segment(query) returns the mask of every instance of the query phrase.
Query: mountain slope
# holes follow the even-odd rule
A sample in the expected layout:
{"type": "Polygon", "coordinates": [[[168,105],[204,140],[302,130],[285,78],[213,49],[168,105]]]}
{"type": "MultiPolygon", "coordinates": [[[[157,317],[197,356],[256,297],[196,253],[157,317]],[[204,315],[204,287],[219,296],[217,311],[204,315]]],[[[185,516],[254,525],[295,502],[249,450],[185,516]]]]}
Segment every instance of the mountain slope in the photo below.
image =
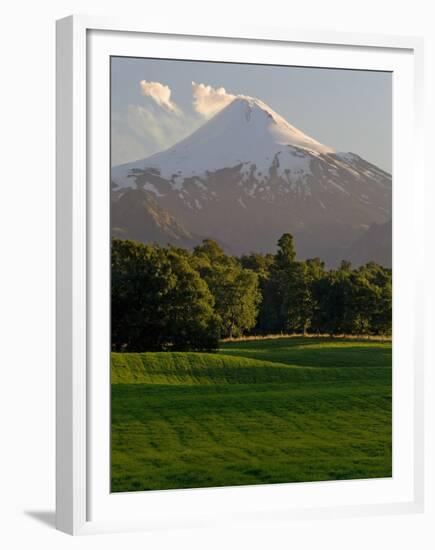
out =
{"type": "Polygon", "coordinates": [[[392,222],[390,221],[384,224],[373,224],[351,247],[349,251],[348,258],[356,267],[366,263],[369,261],[374,261],[386,267],[392,267],[392,222]]]}
{"type": "Polygon", "coordinates": [[[300,257],[319,256],[332,265],[344,258],[355,241],[374,223],[381,224],[391,219],[391,176],[357,155],[350,153],[339,153],[307,136],[292,126],[260,100],[249,98],[237,98],[194,133],[169,149],[137,162],[112,168],[112,178],[115,184],[114,202],[127,189],[142,190],[152,194],[157,204],[192,234],[213,237],[226,243],[237,254],[252,251],[273,251],[280,235],[285,232],[293,232],[300,257]]]}
{"type": "Polygon", "coordinates": [[[145,243],[167,244],[189,248],[200,243],[201,239],[193,235],[169,214],[159,207],[151,193],[140,189],[127,189],[112,202],[111,215],[111,232],[113,237],[136,240],[145,243]]]}

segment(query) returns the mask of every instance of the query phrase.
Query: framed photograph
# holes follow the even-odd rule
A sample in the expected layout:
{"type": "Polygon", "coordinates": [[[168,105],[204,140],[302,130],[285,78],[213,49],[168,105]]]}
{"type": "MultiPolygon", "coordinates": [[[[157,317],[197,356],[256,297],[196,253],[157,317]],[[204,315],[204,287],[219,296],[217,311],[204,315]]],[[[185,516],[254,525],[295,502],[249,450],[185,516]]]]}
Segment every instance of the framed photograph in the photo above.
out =
{"type": "Polygon", "coordinates": [[[70,534],[215,525],[231,522],[422,512],[424,496],[423,440],[422,263],[424,186],[422,168],[422,40],[415,38],[267,29],[206,29],[159,27],[141,22],[70,16],[57,22],[57,527],[70,534]]]}

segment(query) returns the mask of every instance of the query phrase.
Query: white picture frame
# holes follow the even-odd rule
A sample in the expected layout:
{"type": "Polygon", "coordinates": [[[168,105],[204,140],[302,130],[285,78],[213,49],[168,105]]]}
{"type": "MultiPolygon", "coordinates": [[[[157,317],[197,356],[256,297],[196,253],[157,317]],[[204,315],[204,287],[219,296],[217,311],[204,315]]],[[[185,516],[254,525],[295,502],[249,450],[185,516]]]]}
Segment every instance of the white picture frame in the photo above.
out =
{"type": "Polygon", "coordinates": [[[245,28],[181,28],[169,23],[163,27],[129,20],[82,16],[71,16],[57,22],[57,302],[56,524],[58,529],[73,534],[213,525],[229,521],[338,517],[423,511],[424,498],[423,348],[419,340],[422,333],[423,227],[424,208],[422,126],[423,43],[421,38],[366,35],[281,29],[245,28]],[[394,267],[399,264],[402,269],[394,271],[394,360],[393,409],[396,420],[393,424],[394,467],[392,480],[366,480],[347,482],[327,482],[212,489],[202,489],[108,495],[110,394],[104,367],[110,349],[107,344],[109,322],[108,251],[107,231],[109,215],[108,154],[109,132],[107,63],[110,55],[136,51],[138,56],[144,56],[143,42],[156,58],[177,50],[180,59],[201,47],[201,59],[248,59],[254,47],[259,58],[286,54],[282,49],[292,47],[296,58],[310,64],[316,51],[316,66],[377,67],[396,71],[393,114],[394,140],[394,267]],[[406,197],[400,192],[406,182],[413,182],[406,197]],[[413,242],[412,251],[403,249],[413,242]],[[103,328],[95,330],[97,321],[103,328]],[[413,154],[405,155],[410,146],[413,154]]]}

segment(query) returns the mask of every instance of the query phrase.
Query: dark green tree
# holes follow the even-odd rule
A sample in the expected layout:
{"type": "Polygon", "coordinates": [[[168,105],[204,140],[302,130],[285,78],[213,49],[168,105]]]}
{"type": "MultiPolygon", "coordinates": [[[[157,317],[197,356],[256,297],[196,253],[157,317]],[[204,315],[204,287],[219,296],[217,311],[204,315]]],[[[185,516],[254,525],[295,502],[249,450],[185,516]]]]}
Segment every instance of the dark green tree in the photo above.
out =
{"type": "Polygon", "coordinates": [[[391,271],[384,268],[374,263],[370,263],[357,269],[352,269],[348,262],[342,262],[338,270],[330,270],[314,283],[313,292],[316,302],[316,307],[313,317],[312,327],[314,331],[335,334],[391,334],[391,271]]]}
{"type": "Polygon", "coordinates": [[[326,270],[319,258],[297,261],[293,238],[290,234],[284,234],[279,240],[276,254],[251,253],[238,259],[225,253],[215,241],[207,239],[192,252],[181,248],[143,245],[133,241],[112,240],[112,341],[114,350],[134,351],[155,350],[213,349],[217,347],[219,337],[234,337],[246,334],[289,333],[370,334],[391,335],[392,313],[392,271],[372,262],[355,269],[344,260],[337,269],[326,270]]]}
{"type": "Polygon", "coordinates": [[[112,243],[112,348],[117,351],[134,351],[180,349],[212,349],[217,347],[219,338],[218,319],[213,309],[214,301],[206,283],[190,265],[187,258],[179,254],[173,249],[166,249],[155,246],[146,246],[136,242],[114,239],[112,243]]]}
{"type": "Polygon", "coordinates": [[[305,261],[293,262],[287,270],[288,274],[287,299],[286,305],[287,325],[286,329],[288,332],[305,333],[312,329],[313,319],[318,308],[318,303],[314,291],[314,285],[325,275],[324,264],[317,258],[312,258],[305,261]]]}
{"type": "Polygon", "coordinates": [[[258,313],[258,306],[261,300],[261,294],[257,274],[252,270],[243,268],[241,263],[232,257],[225,255],[220,247],[214,241],[207,239],[199,246],[194,249],[194,256],[195,264],[202,277],[206,282],[214,298],[215,304],[215,310],[220,319],[222,337],[233,337],[240,336],[255,326],[258,313]]]}
{"type": "Polygon", "coordinates": [[[304,333],[310,328],[315,306],[313,294],[313,280],[319,278],[323,272],[324,266],[318,259],[314,259],[306,261],[297,261],[296,256],[293,237],[289,234],[284,234],[278,241],[278,248],[273,263],[269,269],[269,276],[264,286],[264,300],[260,318],[266,331],[273,332],[289,332],[304,333]]]}
{"type": "Polygon", "coordinates": [[[372,303],[372,307],[368,313],[369,319],[370,329],[372,333],[380,335],[390,335],[392,324],[392,274],[391,270],[383,267],[373,262],[370,262],[360,268],[360,271],[374,289],[375,297],[372,303]]]}
{"type": "Polygon", "coordinates": [[[270,271],[274,263],[275,259],[273,254],[250,253],[249,255],[244,255],[240,258],[240,262],[243,268],[253,270],[258,276],[260,281],[268,279],[270,275],[270,271]]]}
{"type": "Polygon", "coordinates": [[[293,236],[288,233],[284,233],[278,241],[278,249],[275,258],[275,265],[280,269],[285,269],[293,264],[294,260],[295,262],[296,254],[293,236]]]}

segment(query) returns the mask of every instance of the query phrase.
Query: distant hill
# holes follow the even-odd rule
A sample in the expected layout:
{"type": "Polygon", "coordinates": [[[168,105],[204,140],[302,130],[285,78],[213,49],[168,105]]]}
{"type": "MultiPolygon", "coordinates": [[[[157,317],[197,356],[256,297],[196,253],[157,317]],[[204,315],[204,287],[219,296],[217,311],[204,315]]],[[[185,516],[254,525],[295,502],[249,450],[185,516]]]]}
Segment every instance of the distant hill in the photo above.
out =
{"type": "Polygon", "coordinates": [[[167,212],[160,207],[152,194],[141,189],[127,189],[112,199],[111,214],[111,232],[113,237],[136,240],[145,243],[154,243],[162,245],[169,244],[186,248],[190,248],[200,243],[202,239],[193,235],[167,212]]]}
{"type": "Polygon", "coordinates": [[[392,267],[392,221],[382,224],[373,224],[368,229],[353,245],[349,250],[348,259],[356,266],[362,265],[370,261],[374,261],[386,267],[392,267]]]}

